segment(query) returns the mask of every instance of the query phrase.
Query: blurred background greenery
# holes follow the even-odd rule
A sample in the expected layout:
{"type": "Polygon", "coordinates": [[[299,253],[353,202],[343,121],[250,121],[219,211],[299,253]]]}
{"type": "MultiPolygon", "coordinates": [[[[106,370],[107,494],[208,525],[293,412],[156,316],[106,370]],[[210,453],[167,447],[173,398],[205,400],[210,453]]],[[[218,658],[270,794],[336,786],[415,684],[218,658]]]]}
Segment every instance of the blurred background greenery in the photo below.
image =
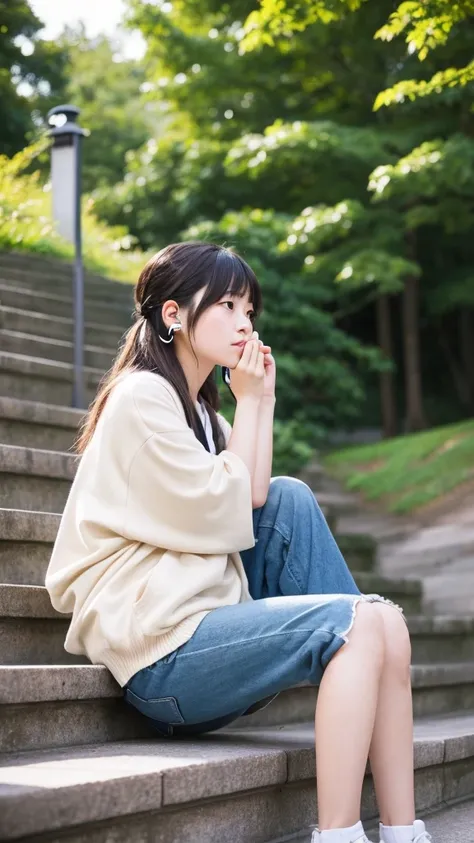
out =
{"type": "MultiPolygon", "coordinates": [[[[91,268],[132,283],[149,254],[176,240],[209,239],[235,248],[254,267],[263,287],[265,309],[257,327],[274,352],[278,367],[274,473],[296,473],[315,450],[343,440],[341,432],[364,431],[382,444],[331,459],[348,484],[376,498],[412,470],[417,491],[389,501],[406,512],[441,494],[435,455],[447,440],[464,444],[443,463],[443,488],[467,481],[474,471],[473,425],[462,425],[474,412],[474,61],[474,3],[441,0],[395,3],[384,0],[185,0],[123,0],[123,26],[141,35],[142,55],[128,58],[106,32],[91,36],[82,24],[69,25],[53,40],[44,39],[43,22],[27,0],[0,1],[0,248],[71,256],[70,247],[53,232],[50,210],[49,157],[45,117],[51,106],[70,101],[81,108],[80,124],[92,132],[84,142],[83,199],[86,262],[91,268]],[[394,447],[407,458],[393,464],[394,447]]],[[[224,410],[231,410],[224,392],[224,410]]]]}

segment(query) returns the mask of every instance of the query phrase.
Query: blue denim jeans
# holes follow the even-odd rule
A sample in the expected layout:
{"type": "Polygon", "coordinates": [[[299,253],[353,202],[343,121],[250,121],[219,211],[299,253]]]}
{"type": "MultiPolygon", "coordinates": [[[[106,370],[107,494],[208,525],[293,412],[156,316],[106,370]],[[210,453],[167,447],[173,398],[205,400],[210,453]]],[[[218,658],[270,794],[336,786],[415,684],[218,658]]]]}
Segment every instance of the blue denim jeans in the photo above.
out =
{"type": "Polygon", "coordinates": [[[252,601],[221,607],[210,612],[202,621],[190,640],[165,657],[137,672],[124,686],[124,700],[143,714],[159,734],[167,738],[192,735],[217,729],[268,704],[283,690],[305,681],[318,686],[328,662],[346,641],[354,619],[356,605],[360,600],[390,602],[379,595],[361,595],[312,492],[305,483],[290,477],[273,477],[265,504],[253,512],[255,547],[240,552],[247,576],[252,601]]]}

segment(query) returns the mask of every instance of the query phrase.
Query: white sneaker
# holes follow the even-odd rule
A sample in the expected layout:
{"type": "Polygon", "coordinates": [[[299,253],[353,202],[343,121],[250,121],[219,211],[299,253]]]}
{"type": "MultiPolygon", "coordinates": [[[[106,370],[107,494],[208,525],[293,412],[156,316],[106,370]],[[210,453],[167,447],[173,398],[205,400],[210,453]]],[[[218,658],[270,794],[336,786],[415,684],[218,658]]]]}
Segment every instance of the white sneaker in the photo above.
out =
{"type": "MultiPolygon", "coordinates": [[[[313,832],[311,840],[311,843],[320,843],[321,839],[321,832],[316,828],[313,832]]],[[[370,842],[364,833],[363,835],[355,838],[350,843],[370,843],[370,842]]],[[[383,843],[383,841],[380,842],[383,843]]]]}
{"type": "MultiPolygon", "coordinates": [[[[413,834],[412,843],[432,843],[432,837],[426,830],[424,822],[420,820],[415,820],[413,827],[413,834]]],[[[382,833],[382,824],[380,824],[380,843],[385,843],[382,833]]]]}

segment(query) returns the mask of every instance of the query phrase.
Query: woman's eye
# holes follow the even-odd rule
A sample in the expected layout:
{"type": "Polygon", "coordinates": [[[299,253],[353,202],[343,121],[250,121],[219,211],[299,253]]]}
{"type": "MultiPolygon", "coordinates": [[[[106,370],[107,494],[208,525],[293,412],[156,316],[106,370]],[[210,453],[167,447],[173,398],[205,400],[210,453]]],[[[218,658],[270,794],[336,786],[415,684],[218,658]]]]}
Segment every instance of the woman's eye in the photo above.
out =
{"type": "MultiPolygon", "coordinates": [[[[249,318],[253,321],[256,317],[255,311],[250,311],[249,315],[248,313],[249,318]]],[[[230,300],[223,302],[225,304],[231,304],[233,309],[234,303],[234,302],[230,300]]]]}

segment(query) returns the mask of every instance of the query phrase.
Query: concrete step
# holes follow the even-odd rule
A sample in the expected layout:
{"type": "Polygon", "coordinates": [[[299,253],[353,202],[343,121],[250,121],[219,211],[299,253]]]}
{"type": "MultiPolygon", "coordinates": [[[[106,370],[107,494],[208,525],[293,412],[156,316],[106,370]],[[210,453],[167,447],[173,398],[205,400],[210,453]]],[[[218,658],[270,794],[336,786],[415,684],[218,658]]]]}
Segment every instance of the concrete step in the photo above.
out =
{"type": "MultiPolygon", "coordinates": [[[[30,287],[16,287],[0,283],[0,303],[5,306],[14,307],[41,313],[71,318],[73,314],[72,300],[65,296],[40,292],[30,287]]],[[[125,328],[132,324],[132,305],[125,306],[104,300],[90,300],[86,298],[84,303],[85,321],[103,322],[107,325],[119,325],[125,328]]]]}
{"type": "Polygon", "coordinates": [[[108,670],[103,665],[80,664],[40,666],[33,665],[17,666],[0,666],[0,767],[3,763],[2,753],[65,746],[71,746],[141,737],[156,737],[156,733],[145,716],[125,703],[122,690],[108,670]]]}
{"type": "Polygon", "coordinates": [[[450,524],[424,528],[418,531],[413,535],[398,543],[396,547],[384,550],[380,555],[380,562],[385,572],[390,573],[395,569],[402,572],[408,570],[428,576],[439,571],[455,562],[458,558],[474,555],[474,524],[461,525],[454,523],[450,524]]]}
{"type": "Polygon", "coordinates": [[[5,508],[53,512],[62,512],[72,484],[80,457],[75,455],[61,452],[0,444],[0,506],[5,508]]]}
{"type": "MultiPolygon", "coordinates": [[[[435,843],[474,843],[474,799],[463,799],[453,804],[432,810],[418,812],[417,816],[425,822],[426,829],[435,843]]],[[[281,837],[270,843],[311,843],[312,831],[309,829],[299,834],[281,837]]],[[[364,824],[364,831],[370,843],[379,843],[379,817],[375,820],[366,820],[364,824]]]]}
{"type": "MultiPolygon", "coordinates": [[[[0,283],[15,286],[26,286],[54,294],[73,296],[74,271],[72,267],[68,267],[66,271],[50,273],[36,269],[30,270],[12,266],[5,266],[0,257],[0,283]]],[[[110,295],[114,301],[122,303],[128,306],[133,300],[133,285],[114,281],[99,276],[91,277],[86,273],[84,279],[84,289],[86,297],[105,299],[110,295]]]]}
{"type": "Polygon", "coordinates": [[[321,464],[314,462],[305,466],[303,470],[298,474],[298,478],[309,485],[312,490],[317,494],[322,491],[329,492],[342,492],[342,486],[339,481],[329,476],[321,464]]]}
{"type": "MultiPolygon", "coordinates": [[[[72,282],[75,270],[73,262],[44,257],[37,255],[25,255],[0,252],[0,275],[8,275],[13,273],[19,276],[22,274],[39,282],[62,284],[68,287],[72,282]]],[[[108,286],[115,289],[119,292],[123,290],[123,294],[133,289],[133,284],[119,281],[91,271],[83,267],[84,284],[88,287],[95,287],[108,286]]]]}
{"type": "MultiPolygon", "coordinates": [[[[153,734],[150,721],[125,701],[122,689],[105,666],[88,664],[84,659],[77,658],[77,663],[55,664],[9,664],[0,666],[0,752],[23,751],[31,749],[83,744],[99,741],[118,740],[153,734]]],[[[468,712],[474,708],[474,662],[434,664],[418,664],[411,667],[414,712],[416,716],[427,716],[457,712],[468,712]]],[[[233,724],[235,729],[289,724],[307,721],[314,717],[318,693],[317,687],[304,682],[281,692],[278,697],[260,710],[237,719],[233,724]]],[[[26,634],[12,618],[10,631],[3,623],[2,638],[5,642],[4,651],[15,646],[15,639],[26,634]]],[[[48,644],[47,631],[38,638],[37,651],[48,644]]]]}
{"type": "MultiPolygon", "coordinates": [[[[296,838],[307,843],[316,822],[314,722],[294,726],[236,731],[228,728],[193,740],[170,742],[158,739],[123,741],[5,755],[0,772],[0,839],[77,843],[127,843],[152,840],[163,843],[223,843],[229,841],[260,843],[285,839],[285,835],[303,835],[296,838]]],[[[431,810],[471,795],[474,784],[474,716],[425,719],[415,724],[414,760],[416,799],[418,814],[424,816],[431,810]]],[[[378,818],[369,764],[363,787],[361,816],[366,825],[378,818]]],[[[468,843],[470,837],[456,838],[456,843],[468,843]]]]}
{"type": "MultiPolygon", "coordinates": [[[[36,285],[47,284],[60,285],[66,289],[72,289],[74,273],[74,267],[73,263],[43,256],[35,255],[36,256],[0,252],[0,275],[7,277],[24,278],[30,279],[36,285]]],[[[116,296],[133,297],[133,283],[116,280],[83,268],[84,285],[86,289],[94,290],[103,288],[114,291],[116,296]]],[[[137,278],[140,271],[137,270],[137,278]]]]}
{"type": "Polygon", "coordinates": [[[13,251],[2,250],[0,253],[0,262],[2,266],[16,266],[33,271],[38,269],[44,272],[48,272],[69,270],[72,271],[72,262],[56,256],[40,254],[34,254],[30,252],[20,251],[13,251]]]}
{"type": "Polygon", "coordinates": [[[81,410],[0,396],[0,443],[55,451],[68,451],[72,446],[85,412],[81,410]]]}
{"type": "Polygon", "coordinates": [[[346,505],[338,508],[338,529],[348,542],[356,540],[361,537],[363,543],[369,546],[369,539],[373,548],[369,553],[370,559],[376,559],[378,544],[383,543],[383,551],[390,552],[393,545],[407,539],[417,532],[417,526],[412,519],[408,519],[382,512],[364,502],[361,507],[361,500],[356,494],[348,492],[344,489],[343,483],[326,472],[325,468],[319,462],[310,462],[298,475],[299,479],[307,483],[314,492],[317,499],[323,494],[346,500],[346,505]]]}
{"type": "MultiPolygon", "coordinates": [[[[69,624],[70,615],[57,612],[50,603],[49,596],[44,585],[9,583],[0,583],[0,626],[5,637],[10,629],[13,636],[8,647],[4,646],[0,656],[0,664],[52,664],[72,661],[62,647],[69,624]]],[[[434,617],[415,615],[407,617],[412,643],[412,662],[417,663],[463,662],[472,659],[474,669],[474,617],[434,617]]]]}
{"type": "MultiPolygon", "coordinates": [[[[25,272],[22,270],[2,268],[0,264],[0,284],[5,286],[30,288],[42,293],[69,298],[72,302],[73,294],[73,275],[56,276],[52,278],[46,274],[25,272]]],[[[95,282],[87,281],[84,286],[84,298],[90,302],[99,301],[105,301],[109,298],[116,304],[120,304],[127,308],[133,307],[133,285],[127,285],[116,282],[105,281],[95,282]]]]}
{"type": "Polygon", "coordinates": [[[427,598],[426,605],[427,609],[431,614],[444,613],[461,614],[474,612],[474,553],[467,557],[461,558],[453,562],[442,571],[423,578],[427,598]]]}
{"type": "MultiPolygon", "coordinates": [[[[7,307],[0,304],[0,327],[5,329],[68,342],[72,342],[74,334],[74,324],[71,318],[43,314],[14,307],[7,307]]],[[[117,349],[124,335],[124,328],[118,325],[103,325],[98,322],[86,322],[84,327],[85,341],[88,345],[117,349]]]]}
{"type": "Polygon", "coordinates": [[[417,533],[418,527],[414,520],[379,512],[374,512],[365,507],[364,510],[359,509],[351,513],[341,514],[338,525],[340,532],[349,535],[370,535],[376,540],[378,547],[383,546],[383,554],[392,552],[393,547],[417,533]]]}
{"type": "MultiPolygon", "coordinates": [[[[0,350],[0,395],[18,399],[22,399],[64,406],[71,406],[72,402],[73,376],[73,368],[71,364],[7,352],[0,350]]],[[[85,398],[87,405],[94,400],[99,383],[104,375],[103,370],[93,368],[84,366],[85,398]]]]}
{"type": "Polygon", "coordinates": [[[371,572],[358,571],[356,566],[348,561],[349,566],[353,572],[354,578],[358,587],[362,593],[378,593],[401,605],[406,615],[420,614],[423,610],[424,596],[424,586],[423,581],[416,577],[404,578],[384,577],[377,573],[371,572]]]}
{"type": "MultiPolygon", "coordinates": [[[[340,518],[338,518],[335,534],[336,541],[348,565],[353,571],[366,572],[374,572],[377,561],[377,541],[369,534],[346,534],[341,531],[340,524],[340,518]]],[[[324,499],[324,495],[317,495],[317,500],[324,499]]]]}
{"type": "MultiPolygon", "coordinates": [[[[30,538],[41,525],[42,519],[51,517],[41,512],[25,512],[21,510],[10,509],[0,510],[0,582],[30,585],[43,585],[46,570],[61,515],[57,515],[56,529],[51,531],[51,539],[49,545],[42,542],[39,548],[30,538]],[[4,534],[4,521],[2,521],[2,513],[8,512],[8,532],[4,534]]],[[[412,578],[399,579],[383,577],[376,573],[364,572],[355,572],[355,579],[362,593],[380,593],[402,606],[407,615],[421,613],[423,597],[422,584],[418,579],[412,578]]],[[[54,412],[58,413],[57,421],[65,424],[70,423],[70,430],[64,427],[63,434],[72,438],[76,419],[80,415],[80,411],[51,408],[31,402],[31,417],[37,407],[38,421],[56,420],[54,412]]],[[[0,431],[1,427],[2,398],[0,399],[0,431]]],[[[50,429],[54,435],[54,428],[45,426],[45,434],[50,429]]],[[[29,412],[29,408],[21,406],[20,411],[29,412]]],[[[34,437],[34,429],[30,435],[34,437]]]]}
{"type": "MultiPolygon", "coordinates": [[[[9,523],[13,524],[18,513],[18,523],[15,529],[15,537],[11,537],[11,526],[8,531],[9,538],[4,537],[2,531],[2,520],[0,516],[0,582],[33,585],[43,585],[50,554],[56,533],[51,535],[51,542],[49,546],[41,545],[40,558],[33,550],[32,543],[28,543],[28,550],[25,550],[25,545],[32,533],[34,521],[41,522],[44,516],[42,512],[25,512],[9,509],[9,523]],[[32,556],[36,557],[32,565],[32,556]],[[26,515],[29,520],[25,520],[26,515]]],[[[423,595],[421,582],[413,578],[398,579],[383,577],[375,573],[357,572],[355,577],[359,588],[365,593],[380,593],[402,606],[406,614],[417,614],[421,611],[423,595]]],[[[57,421],[70,422],[70,432],[64,427],[64,437],[73,437],[75,417],[81,414],[77,411],[69,410],[70,418],[60,419],[62,411],[58,408],[59,417],[57,421]]],[[[31,401],[31,407],[46,411],[43,419],[47,420],[49,409],[46,405],[36,405],[31,401]]],[[[2,398],[0,399],[0,431],[1,427],[2,398]]],[[[45,431],[50,429],[54,435],[54,427],[49,428],[45,426],[45,431]]],[[[50,418],[54,418],[52,412],[50,418]]]]}
{"type": "MultiPolygon", "coordinates": [[[[47,338],[27,333],[4,329],[0,329],[0,348],[5,351],[62,362],[73,363],[74,355],[74,347],[72,342],[47,338]]],[[[117,350],[94,346],[86,345],[84,347],[84,357],[85,365],[95,368],[107,370],[111,367],[117,350]]]]}
{"type": "Polygon", "coordinates": [[[424,580],[425,609],[431,614],[445,613],[462,614],[474,611],[474,525],[470,523],[460,524],[453,524],[421,529],[416,535],[388,550],[381,547],[379,553],[379,568],[390,577],[395,571],[401,575],[408,571],[424,580]]]}
{"type": "Polygon", "coordinates": [[[58,531],[61,518],[60,514],[4,508],[0,510],[0,582],[7,583],[36,584],[43,585],[54,541],[58,531]]]}
{"type": "MultiPolygon", "coordinates": [[[[19,251],[2,251],[0,254],[0,266],[21,269],[32,274],[43,274],[50,278],[58,277],[63,278],[66,273],[72,276],[74,265],[72,261],[49,255],[35,254],[19,251]]],[[[128,286],[123,282],[119,281],[99,273],[91,271],[84,267],[84,277],[86,281],[108,282],[109,283],[128,286]]]]}
{"type": "Polygon", "coordinates": [[[339,518],[340,516],[353,511],[358,504],[357,500],[353,495],[349,495],[341,492],[329,492],[322,491],[315,496],[320,506],[329,510],[329,512],[339,518]]]}
{"type": "MultiPolygon", "coordinates": [[[[433,841],[441,843],[474,843],[474,799],[462,800],[462,801],[438,811],[423,815],[427,831],[432,835],[433,841]]],[[[375,834],[369,834],[370,841],[379,843],[379,837],[375,828],[375,834]]],[[[309,836],[306,843],[311,843],[309,836]]]]}

